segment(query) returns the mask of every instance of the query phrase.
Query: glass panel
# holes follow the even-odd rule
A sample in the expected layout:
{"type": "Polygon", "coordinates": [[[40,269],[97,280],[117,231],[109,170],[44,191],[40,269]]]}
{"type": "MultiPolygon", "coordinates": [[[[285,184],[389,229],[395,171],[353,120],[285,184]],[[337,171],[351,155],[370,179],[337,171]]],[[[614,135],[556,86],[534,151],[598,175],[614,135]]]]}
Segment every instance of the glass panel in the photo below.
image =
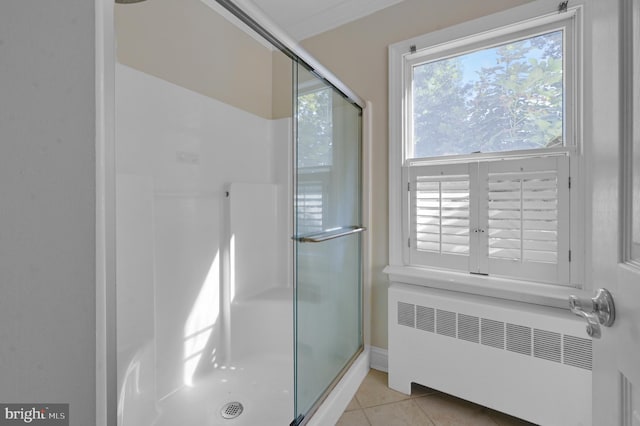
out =
{"type": "Polygon", "coordinates": [[[563,31],[556,31],[529,38],[440,60],[420,64],[413,67],[412,83],[413,139],[409,157],[414,158],[468,154],[479,152],[497,152],[558,147],[564,145],[563,126],[564,95],[563,90],[563,31]]]}
{"type": "MultiPolygon", "coordinates": [[[[361,237],[359,233],[317,243],[296,242],[296,280],[295,303],[296,332],[295,349],[295,403],[296,417],[306,415],[320,399],[362,346],[361,301],[361,237]]],[[[361,224],[360,199],[361,110],[303,67],[298,65],[297,101],[296,212],[296,235],[316,234],[338,228],[361,224]]]]}

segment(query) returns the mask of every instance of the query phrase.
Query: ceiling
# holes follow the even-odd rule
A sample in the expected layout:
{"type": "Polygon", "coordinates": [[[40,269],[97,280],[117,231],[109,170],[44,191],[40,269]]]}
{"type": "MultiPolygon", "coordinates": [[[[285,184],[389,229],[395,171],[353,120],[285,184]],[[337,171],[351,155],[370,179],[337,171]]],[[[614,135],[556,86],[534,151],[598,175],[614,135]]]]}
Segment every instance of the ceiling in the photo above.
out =
{"type": "Polygon", "coordinates": [[[299,41],[355,20],[398,3],[404,0],[242,0],[237,3],[245,3],[258,9],[268,17],[293,39],[299,41]]]}

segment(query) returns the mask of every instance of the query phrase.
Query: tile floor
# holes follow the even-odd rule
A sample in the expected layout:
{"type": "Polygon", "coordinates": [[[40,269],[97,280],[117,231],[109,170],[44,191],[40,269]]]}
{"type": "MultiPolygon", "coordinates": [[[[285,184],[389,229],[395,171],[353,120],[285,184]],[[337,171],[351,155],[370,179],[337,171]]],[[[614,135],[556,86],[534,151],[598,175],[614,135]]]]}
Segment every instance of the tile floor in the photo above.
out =
{"type": "Polygon", "coordinates": [[[336,426],[524,426],[533,424],[475,404],[445,394],[419,385],[413,385],[411,396],[402,394],[387,387],[387,373],[371,369],[353,399],[338,422],[336,426]]]}

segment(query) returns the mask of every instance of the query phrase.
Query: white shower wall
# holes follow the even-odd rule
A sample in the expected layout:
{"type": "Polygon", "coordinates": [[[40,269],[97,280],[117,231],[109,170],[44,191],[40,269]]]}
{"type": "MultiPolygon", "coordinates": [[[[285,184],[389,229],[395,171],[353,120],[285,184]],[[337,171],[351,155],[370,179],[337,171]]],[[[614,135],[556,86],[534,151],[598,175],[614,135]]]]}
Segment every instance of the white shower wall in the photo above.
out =
{"type": "MultiPolygon", "coordinates": [[[[278,237],[272,246],[266,247],[279,267],[274,268],[272,285],[290,288],[289,213],[290,151],[291,119],[271,120],[259,117],[118,63],[116,69],[116,127],[118,310],[118,384],[124,383],[146,397],[138,397],[139,403],[149,405],[192,383],[198,372],[222,359],[225,294],[222,290],[224,280],[229,220],[226,193],[231,183],[274,184],[275,212],[254,217],[278,237]]],[[[255,294],[249,289],[240,289],[239,294],[255,294]]]]}

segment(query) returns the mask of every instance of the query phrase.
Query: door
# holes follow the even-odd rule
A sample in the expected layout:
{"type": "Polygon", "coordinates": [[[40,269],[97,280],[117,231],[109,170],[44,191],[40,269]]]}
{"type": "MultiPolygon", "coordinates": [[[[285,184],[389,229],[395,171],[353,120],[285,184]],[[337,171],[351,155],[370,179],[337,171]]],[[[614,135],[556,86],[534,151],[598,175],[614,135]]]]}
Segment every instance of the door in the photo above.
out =
{"type": "Polygon", "coordinates": [[[593,339],[593,425],[640,426],[640,188],[639,77],[639,0],[591,0],[585,6],[585,121],[590,127],[585,127],[587,138],[591,133],[593,150],[591,159],[592,253],[591,289],[606,287],[611,293],[615,302],[616,318],[611,328],[602,328],[602,337],[593,339]]]}
{"type": "Polygon", "coordinates": [[[294,165],[295,173],[295,293],[295,419],[292,424],[303,424],[363,347],[362,321],[361,246],[361,109],[348,101],[345,97],[302,65],[297,65],[295,102],[295,129],[296,141],[294,165]]]}

